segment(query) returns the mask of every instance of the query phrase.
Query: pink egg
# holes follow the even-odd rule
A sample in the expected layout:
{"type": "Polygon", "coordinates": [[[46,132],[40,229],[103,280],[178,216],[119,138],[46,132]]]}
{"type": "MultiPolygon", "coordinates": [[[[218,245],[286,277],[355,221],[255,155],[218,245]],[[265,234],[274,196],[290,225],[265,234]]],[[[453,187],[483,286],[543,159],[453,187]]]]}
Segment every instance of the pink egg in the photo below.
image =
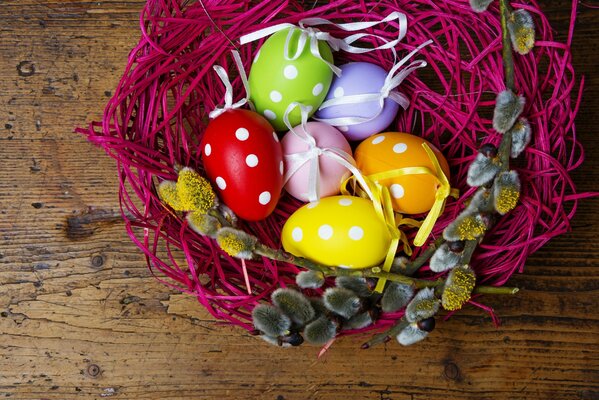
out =
{"type": "Polygon", "coordinates": [[[315,162],[319,162],[319,178],[317,194],[319,198],[339,194],[341,182],[349,176],[350,172],[346,167],[336,160],[334,154],[344,153],[352,157],[351,148],[347,140],[339,130],[327,124],[319,122],[308,122],[305,129],[314,139],[316,149],[320,149],[321,154],[317,156],[318,150],[313,150],[313,158],[301,164],[301,159],[308,158],[310,146],[302,136],[304,132],[300,126],[294,128],[295,133],[291,131],[285,134],[281,142],[285,164],[286,175],[297,168],[287,181],[285,188],[293,197],[303,201],[309,201],[310,165],[315,162]]]}

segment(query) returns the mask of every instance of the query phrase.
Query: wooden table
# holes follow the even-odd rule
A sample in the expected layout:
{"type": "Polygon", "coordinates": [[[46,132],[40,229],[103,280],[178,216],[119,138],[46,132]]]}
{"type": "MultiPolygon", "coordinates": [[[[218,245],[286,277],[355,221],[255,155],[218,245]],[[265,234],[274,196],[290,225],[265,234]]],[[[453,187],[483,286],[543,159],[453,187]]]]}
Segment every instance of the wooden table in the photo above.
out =
{"type": "MultiPolygon", "coordinates": [[[[122,71],[128,51],[138,39],[138,13],[144,1],[0,0],[0,237],[0,398],[29,399],[113,398],[118,399],[350,399],[599,399],[599,243],[599,200],[583,201],[572,224],[573,232],[556,239],[528,260],[526,273],[514,277],[510,284],[525,288],[517,297],[485,298],[503,320],[499,330],[478,310],[467,308],[439,328],[425,343],[404,349],[395,342],[366,351],[359,350],[359,339],[340,340],[322,359],[316,359],[317,347],[305,346],[284,351],[263,344],[242,331],[217,325],[192,299],[160,285],[150,276],[142,257],[125,234],[118,213],[117,186],[113,161],[73,132],[74,127],[98,118],[122,71]],[[92,209],[90,217],[69,228],[67,219],[92,209]]],[[[579,138],[587,146],[587,162],[573,175],[580,191],[598,190],[599,172],[597,117],[599,110],[599,9],[580,7],[573,55],[578,72],[585,75],[587,87],[577,124],[579,138]]],[[[543,1],[548,15],[563,39],[570,15],[569,0],[543,1]]]]}

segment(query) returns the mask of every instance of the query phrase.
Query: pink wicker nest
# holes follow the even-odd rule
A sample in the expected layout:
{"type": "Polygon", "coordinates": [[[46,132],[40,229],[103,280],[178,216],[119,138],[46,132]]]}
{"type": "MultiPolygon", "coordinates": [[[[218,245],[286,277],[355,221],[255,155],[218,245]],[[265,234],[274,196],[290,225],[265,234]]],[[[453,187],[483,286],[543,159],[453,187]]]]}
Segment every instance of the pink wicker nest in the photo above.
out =
{"type": "MultiPolygon", "coordinates": [[[[496,94],[505,89],[501,56],[501,27],[496,3],[486,13],[474,13],[466,0],[394,0],[371,1],[339,0],[311,9],[313,2],[214,0],[201,2],[177,0],[148,0],[140,19],[142,37],[131,53],[122,78],[105,110],[102,122],[80,131],[117,161],[122,212],[130,237],[144,253],[152,273],[165,284],[194,296],[216,318],[252,331],[251,312],[256,304],[269,300],[272,290],[293,284],[298,267],[265,259],[246,262],[252,293],[248,295],[240,261],[225,254],[212,239],[198,235],[187,227],[184,217],[178,216],[161,202],[155,189],[159,179],[176,179],[175,163],[202,171],[199,144],[208,121],[207,114],[223,101],[224,88],[211,67],[215,64],[223,65],[232,74],[235,69],[228,53],[238,47],[247,72],[260,42],[240,47],[238,39],[241,35],[282,22],[296,23],[303,18],[316,16],[340,22],[382,19],[394,10],[407,13],[409,26],[406,38],[396,48],[402,56],[430,38],[434,43],[420,51],[418,58],[426,60],[430,66],[407,79],[401,90],[412,100],[408,111],[402,112],[389,130],[410,132],[428,139],[446,155],[452,171],[451,185],[461,190],[460,200],[450,200],[430,239],[437,238],[448,223],[456,217],[474,190],[466,185],[466,171],[482,142],[500,143],[500,136],[492,128],[491,116],[496,94]]],[[[535,0],[511,3],[515,9],[524,8],[534,16],[537,28],[537,45],[529,55],[515,57],[516,90],[528,99],[523,115],[532,123],[533,141],[515,165],[522,181],[522,200],[516,209],[500,219],[475,253],[472,264],[481,283],[502,286],[514,272],[521,272],[528,257],[554,236],[566,232],[582,194],[577,194],[569,174],[582,163],[583,151],[576,139],[574,120],[580,101],[582,86],[575,78],[570,51],[573,22],[566,43],[555,42],[547,19],[535,0]]],[[[260,238],[265,244],[278,248],[281,226],[300,203],[285,194],[271,217],[258,223],[241,223],[240,227],[260,238]]],[[[390,69],[393,63],[391,52],[378,51],[362,55],[335,53],[336,65],[349,61],[369,61],[390,69]]],[[[384,315],[368,329],[382,329],[391,325],[401,314],[384,315]]],[[[378,27],[366,31],[391,39],[397,33],[378,27]]],[[[245,95],[239,77],[232,81],[236,100],[245,95]]],[[[421,279],[434,276],[425,265],[417,274],[421,279]]],[[[332,28],[332,34],[344,35],[332,28]]]]}

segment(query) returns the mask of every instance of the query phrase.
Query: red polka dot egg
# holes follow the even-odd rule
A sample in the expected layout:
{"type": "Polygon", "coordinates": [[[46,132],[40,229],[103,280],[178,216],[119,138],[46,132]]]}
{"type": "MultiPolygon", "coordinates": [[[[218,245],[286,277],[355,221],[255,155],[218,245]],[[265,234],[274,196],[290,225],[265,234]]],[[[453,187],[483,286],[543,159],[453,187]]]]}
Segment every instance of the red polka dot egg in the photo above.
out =
{"type": "Polygon", "coordinates": [[[250,221],[256,221],[266,218],[275,208],[282,191],[284,167],[281,146],[278,138],[272,127],[264,117],[252,111],[240,109],[232,109],[226,111],[210,122],[204,134],[201,145],[202,157],[206,173],[222,201],[241,218],[250,221]]]}
{"type": "Polygon", "coordinates": [[[408,174],[392,177],[380,178],[376,176],[383,173],[389,173],[410,167],[425,167],[434,172],[435,168],[433,162],[423,147],[423,143],[428,144],[438,161],[445,175],[449,180],[449,166],[442,153],[426,140],[420,137],[406,133],[394,132],[386,132],[372,136],[360,144],[356,149],[354,155],[358,167],[363,174],[369,176],[383,185],[387,186],[391,194],[394,210],[401,213],[410,214],[418,214],[427,212],[431,209],[435,201],[436,192],[439,186],[438,178],[430,174],[408,174]]]}

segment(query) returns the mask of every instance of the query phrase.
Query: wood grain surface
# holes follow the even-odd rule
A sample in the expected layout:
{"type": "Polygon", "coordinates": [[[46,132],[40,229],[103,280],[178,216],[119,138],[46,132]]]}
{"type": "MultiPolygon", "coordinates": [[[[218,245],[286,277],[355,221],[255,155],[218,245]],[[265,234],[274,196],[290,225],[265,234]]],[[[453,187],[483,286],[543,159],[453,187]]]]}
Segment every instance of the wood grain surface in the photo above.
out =
{"type": "MultiPolygon", "coordinates": [[[[480,311],[469,307],[438,328],[426,342],[405,349],[394,342],[367,351],[359,350],[360,338],[341,339],[322,359],[316,359],[318,348],[307,346],[286,350],[270,347],[240,330],[218,325],[190,298],[168,289],[151,278],[141,255],[127,237],[119,218],[114,162],[74,133],[73,128],[98,118],[121,73],[129,50],[138,40],[138,14],[143,1],[68,1],[6,0],[0,4],[0,398],[17,399],[346,399],[587,399],[599,399],[599,200],[582,201],[572,225],[574,231],[556,239],[528,260],[526,272],[513,278],[511,284],[525,289],[515,297],[485,298],[501,317],[503,325],[497,330],[480,311]]],[[[574,48],[576,70],[585,76],[587,88],[577,122],[578,136],[587,148],[587,162],[573,175],[580,191],[599,190],[599,139],[596,115],[599,111],[599,10],[580,6],[574,48]]],[[[565,0],[541,1],[560,38],[564,38],[570,14],[570,2],[565,0]]]]}

